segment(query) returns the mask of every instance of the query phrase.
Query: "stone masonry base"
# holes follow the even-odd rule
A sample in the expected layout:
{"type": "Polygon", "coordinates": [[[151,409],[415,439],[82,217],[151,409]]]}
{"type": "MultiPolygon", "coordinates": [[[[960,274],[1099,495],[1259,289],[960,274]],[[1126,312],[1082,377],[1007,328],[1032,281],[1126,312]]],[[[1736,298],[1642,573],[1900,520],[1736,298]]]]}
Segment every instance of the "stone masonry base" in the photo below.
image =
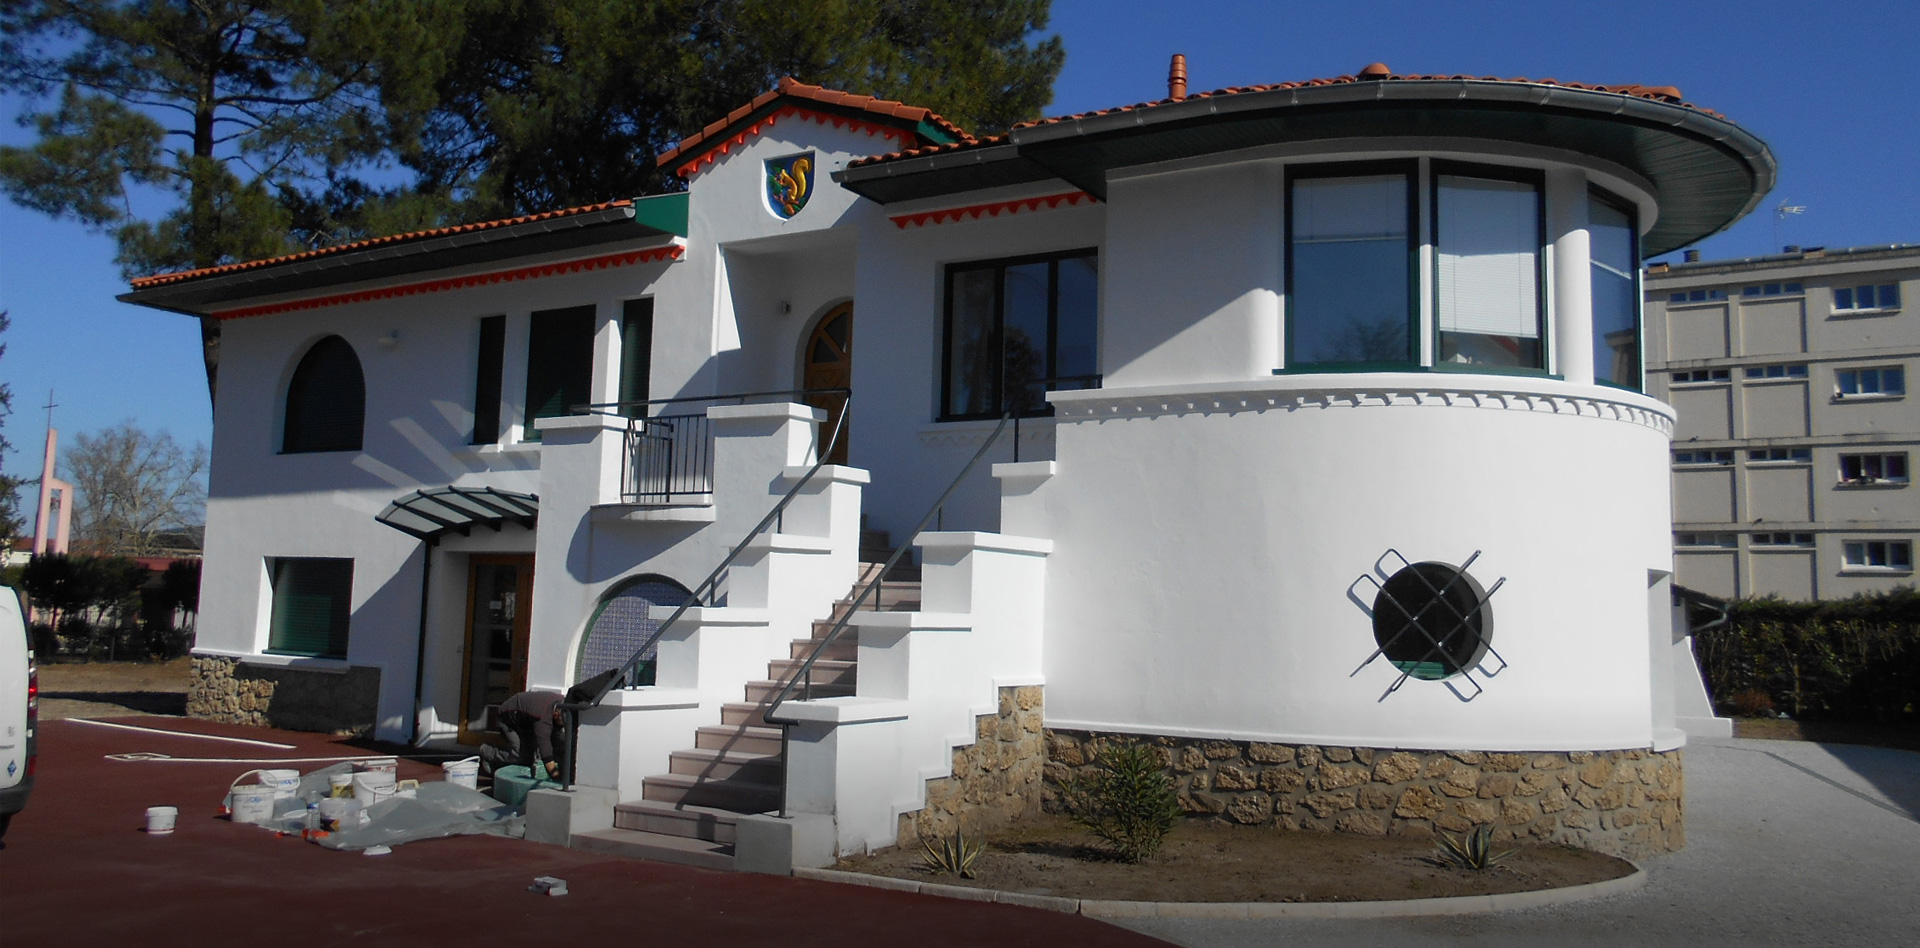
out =
{"type": "Polygon", "coordinates": [[[952,776],[926,781],[926,807],[899,817],[898,845],[912,847],[922,839],[940,839],[962,828],[968,833],[988,831],[1006,826],[1019,817],[1041,813],[1041,790],[1046,746],[1043,737],[1043,688],[1031,686],[999,688],[997,713],[977,716],[975,743],[953,749],[952,776]]]}
{"type": "Polygon", "coordinates": [[[380,671],[376,668],[355,666],[344,672],[327,672],[252,665],[230,657],[196,656],[192,659],[187,708],[190,717],[238,724],[335,733],[370,733],[376,719],[380,671]]]}
{"type": "Polygon", "coordinates": [[[1109,743],[1143,743],[1152,747],[1174,780],[1182,804],[1191,817],[1278,828],[1383,835],[1431,836],[1437,831],[1462,833],[1491,824],[1495,843],[1517,840],[1549,841],[1631,858],[1684,848],[1681,753],[1641,750],[1505,753],[1470,751],[1392,750],[1046,730],[1044,806],[1057,812],[1062,784],[1093,765],[1100,748],[1109,743]]]}

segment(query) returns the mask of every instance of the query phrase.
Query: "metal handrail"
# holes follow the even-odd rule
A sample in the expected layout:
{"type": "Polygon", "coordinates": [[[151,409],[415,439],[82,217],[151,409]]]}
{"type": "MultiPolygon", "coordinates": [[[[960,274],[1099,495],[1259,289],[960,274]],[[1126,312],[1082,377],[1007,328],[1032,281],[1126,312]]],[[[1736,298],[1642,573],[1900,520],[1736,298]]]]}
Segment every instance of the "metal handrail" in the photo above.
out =
{"type": "Polygon", "coordinates": [[[811,695],[811,670],[827,647],[843,633],[862,604],[877,592],[886,576],[911,548],[911,538],[916,537],[941,513],[946,502],[982,458],[997,442],[1015,416],[1014,409],[1008,408],[996,427],[934,503],[908,537],[908,541],[898,547],[864,587],[843,615],[812,650],[762,714],[762,719],[781,728],[780,782],[781,792],[781,816],[787,813],[786,771],[789,730],[799,720],[777,718],[775,714],[803,682],[807,695],[811,695]]]}
{"type": "Polygon", "coordinates": [[[706,401],[735,401],[742,404],[748,399],[795,396],[839,395],[850,396],[851,391],[848,387],[835,388],[801,389],[708,395],[681,396],[639,400],[628,400],[600,403],[583,403],[570,406],[569,410],[575,414],[618,414],[622,408],[638,406],[676,404],[706,401]]]}
{"type": "MultiPolygon", "coordinates": [[[[861,606],[882,587],[886,576],[896,566],[912,545],[912,540],[943,515],[945,504],[980,461],[998,441],[1011,423],[1016,430],[1015,451],[1018,459],[1018,424],[1024,408],[1009,404],[1004,410],[995,428],[930,507],[903,544],[896,548],[870,581],[865,584],[844,614],[815,646],[761,715],[764,721],[782,727],[782,748],[780,757],[781,815],[786,815],[786,781],[788,729],[801,721],[776,717],[776,713],[792,696],[797,687],[806,689],[801,700],[809,700],[812,668],[826,650],[846,629],[861,606]]],[[[1027,385],[1052,386],[1062,382],[1099,382],[1103,377],[1092,375],[1031,380],[1027,385]]]]}
{"type": "MultiPolygon", "coordinates": [[[[815,461],[804,474],[726,556],[684,602],[641,643],[625,663],[596,688],[593,694],[584,701],[563,701],[557,706],[562,710],[567,736],[562,789],[570,788],[577,776],[578,712],[599,706],[607,694],[635,679],[643,655],[656,646],[665,631],[696,605],[711,605],[705,598],[713,596],[721,579],[754,539],[781,518],[786,508],[827,462],[828,453],[824,448],[837,440],[845,427],[851,408],[850,397],[842,410],[830,438],[818,440],[815,461]]],[[[851,394],[846,388],[748,394],[740,397],[801,394],[851,394]]]]}

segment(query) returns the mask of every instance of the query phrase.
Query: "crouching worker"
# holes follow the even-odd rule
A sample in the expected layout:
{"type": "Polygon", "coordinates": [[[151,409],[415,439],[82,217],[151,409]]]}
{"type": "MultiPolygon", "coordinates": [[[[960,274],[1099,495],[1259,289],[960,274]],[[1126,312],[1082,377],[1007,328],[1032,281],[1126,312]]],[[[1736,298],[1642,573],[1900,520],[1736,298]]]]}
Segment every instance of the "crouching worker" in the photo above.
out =
{"type": "Polygon", "coordinates": [[[502,766],[519,765],[527,767],[531,773],[535,752],[544,763],[547,777],[556,778],[559,771],[559,752],[564,750],[566,737],[560,706],[564,696],[551,692],[529,691],[513,695],[500,705],[496,720],[497,729],[505,741],[505,746],[483,745],[479,754],[483,770],[490,775],[502,766]]]}

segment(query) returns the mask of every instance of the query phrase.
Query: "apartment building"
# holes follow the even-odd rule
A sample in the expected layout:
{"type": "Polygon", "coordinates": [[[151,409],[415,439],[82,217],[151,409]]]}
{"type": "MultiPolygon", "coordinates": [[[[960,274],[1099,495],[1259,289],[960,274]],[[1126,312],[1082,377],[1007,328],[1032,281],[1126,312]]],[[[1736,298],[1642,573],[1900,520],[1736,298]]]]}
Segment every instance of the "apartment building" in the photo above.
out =
{"type": "Polygon", "coordinates": [[[1835,250],[1812,248],[1763,257],[1653,265],[1644,274],[1648,393],[1675,406],[1678,417],[1672,456],[1676,583],[1719,596],[1831,600],[1912,583],[1914,543],[1920,536],[1920,495],[1911,486],[1910,459],[1920,441],[1920,418],[1907,398],[1907,378],[1920,355],[1920,324],[1908,307],[1920,303],[1920,245],[1885,245],[1835,250]]]}

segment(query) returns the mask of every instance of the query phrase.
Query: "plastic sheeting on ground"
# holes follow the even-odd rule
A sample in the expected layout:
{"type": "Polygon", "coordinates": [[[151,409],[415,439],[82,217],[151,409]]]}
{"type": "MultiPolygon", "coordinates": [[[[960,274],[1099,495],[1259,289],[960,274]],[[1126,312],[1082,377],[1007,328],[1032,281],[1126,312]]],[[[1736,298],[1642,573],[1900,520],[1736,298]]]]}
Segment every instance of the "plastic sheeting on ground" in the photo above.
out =
{"type": "MultiPolygon", "coordinates": [[[[483,792],[440,781],[421,783],[413,798],[392,797],[364,807],[365,821],[358,826],[339,829],[313,839],[321,846],[338,850],[357,851],[379,846],[391,847],[414,841],[484,833],[521,839],[525,832],[524,812],[521,807],[505,806],[483,792]]],[[[303,775],[294,797],[276,800],[274,815],[267,828],[296,833],[306,826],[308,805],[328,797],[331,775],[352,772],[351,764],[341,763],[303,775]]]]}

